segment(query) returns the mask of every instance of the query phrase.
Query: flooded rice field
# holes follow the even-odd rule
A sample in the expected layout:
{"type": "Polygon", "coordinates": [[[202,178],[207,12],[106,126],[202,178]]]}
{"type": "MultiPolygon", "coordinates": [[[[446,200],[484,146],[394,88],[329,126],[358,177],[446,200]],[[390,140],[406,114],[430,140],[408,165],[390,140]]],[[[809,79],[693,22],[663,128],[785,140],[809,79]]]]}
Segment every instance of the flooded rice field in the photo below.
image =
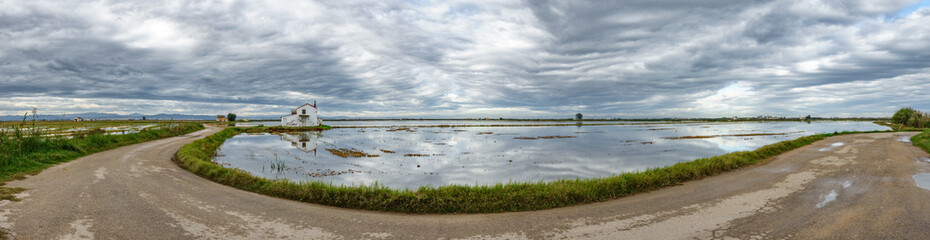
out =
{"type": "MultiPolygon", "coordinates": [[[[579,122],[571,121],[525,121],[503,120],[444,120],[440,121],[436,120],[328,120],[324,120],[323,124],[335,127],[382,127],[425,126],[435,126],[439,125],[458,126],[524,126],[547,125],[575,125],[579,122]]],[[[636,125],[658,123],[668,123],[657,121],[646,122],[624,121],[607,121],[599,120],[597,121],[584,121],[583,124],[587,125],[612,124],[610,125],[621,124],[625,124],[636,125]]],[[[252,122],[237,122],[236,126],[248,127],[253,126],[281,126],[280,121],[254,121],[252,122]]]]}
{"type": "MultiPolygon", "coordinates": [[[[94,122],[86,122],[82,123],[52,124],[38,125],[34,127],[31,125],[25,125],[20,129],[24,132],[29,132],[37,129],[43,137],[60,137],[69,138],[73,135],[78,134],[85,134],[91,132],[97,132],[109,135],[118,135],[134,133],[143,131],[154,130],[170,126],[176,126],[179,124],[151,123],[116,123],[94,122]]],[[[6,126],[0,126],[0,131],[8,133],[14,132],[14,125],[8,125],[6,126]]]]}
{"type": "MultiPolygon", "coordinates": [[[[513,182],[527,182],[600,177],[658,167],[736,151],[752,150],[768,144],[819,133],[850,131],[889,130],[889,128],[868,122],[852,121],[816,121],[811,123],[799,122],[673,123],[659,124],[650,122],[634,125],[562,126],[476,127],[396,127],[336,128],[319,132],[269,133],[245,133],[227,140],[218,151],[216,162],[228,167],[243,169],[257,176],[273,179],[289,179],[293,181],[320,181],[337,185],[370,185],[375,183],[389,187],[415,189],[421,186],[466,185],[485,185],[513,182]]],[[[447,125],[447,122],[430,122],[434,125],[447,125]]]]}

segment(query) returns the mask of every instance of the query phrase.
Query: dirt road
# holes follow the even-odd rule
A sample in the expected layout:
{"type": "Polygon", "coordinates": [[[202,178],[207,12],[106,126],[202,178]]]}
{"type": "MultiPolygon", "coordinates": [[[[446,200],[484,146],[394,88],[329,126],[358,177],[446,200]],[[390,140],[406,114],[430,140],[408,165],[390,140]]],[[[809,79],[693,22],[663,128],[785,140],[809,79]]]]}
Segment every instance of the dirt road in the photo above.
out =
{"type": "Polygon", "coordinates": [[[434,239],[438,238],[557,239],[666,239],[728,237],[777,239],[781,238],[814,239],[822,238],[865,239],[883,238],[916,239],[930,235],[930,191],[917,187],[914,174],[930,172],[925,152],[900,140],[916,133],[885,133],[849,135],[833,137],[782,155],[765,164],[678,186],[606,202],[543,211],[476,215],[411,215],[352,210],[309,204],[263,196],[213,183],[180,169],[169,160],[180,146],[218,130],[211,128],[192,134],[125,147],[92,155],[50,168],[38,175],[7,185],[28,188],[21,196],[22,202],[0,202],[0,225],[15,239],[250,239],[277,238],[302,239],[434,239]]]}

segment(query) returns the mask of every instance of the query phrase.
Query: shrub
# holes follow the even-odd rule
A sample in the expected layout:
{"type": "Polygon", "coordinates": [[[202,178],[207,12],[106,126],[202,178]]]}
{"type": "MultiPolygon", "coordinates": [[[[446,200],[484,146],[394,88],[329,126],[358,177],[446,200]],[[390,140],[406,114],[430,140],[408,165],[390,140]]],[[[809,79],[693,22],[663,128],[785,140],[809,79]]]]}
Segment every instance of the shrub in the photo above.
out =
{"type": "Polygon", "coordinates": [[[892,123],[901,124],[903,124],[908,121],[914,113],[916,111],[913,109],[908,107],[898,110],[892,117],[892,123]]]}
{"type": "Polygon", "coordinates": [[[896,124],[900,124],[905,127],[922,128],[930,127],[930,114],[926,113],[923,113],[912,108],[907,107],[899,110],[892,116],[892,123],[896,124]]]}

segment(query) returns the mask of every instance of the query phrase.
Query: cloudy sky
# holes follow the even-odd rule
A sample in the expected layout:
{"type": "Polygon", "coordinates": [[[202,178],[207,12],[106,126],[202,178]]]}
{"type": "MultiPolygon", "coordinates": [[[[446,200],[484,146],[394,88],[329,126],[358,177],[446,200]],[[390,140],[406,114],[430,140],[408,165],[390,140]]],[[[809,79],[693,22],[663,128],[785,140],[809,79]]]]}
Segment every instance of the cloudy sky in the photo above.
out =
{"type": "Polygon", "coordinates": [[[74,112],[214,114],[233,112],[243,115],[280,115],[305,102],[317,101],[324,116],[367,117],[569,117],[577,111],[592,117],[703,117],[771,115],[860,116],[889,116],[902,105],[930,111],[930,0],[851,1],[847,0],[729,1],[704,0],[584,1],[397,1],[383,0],[361,1],[132,1],[0,0],[0,115],[20,114],[35,107],[43,114],[74,112]]]}

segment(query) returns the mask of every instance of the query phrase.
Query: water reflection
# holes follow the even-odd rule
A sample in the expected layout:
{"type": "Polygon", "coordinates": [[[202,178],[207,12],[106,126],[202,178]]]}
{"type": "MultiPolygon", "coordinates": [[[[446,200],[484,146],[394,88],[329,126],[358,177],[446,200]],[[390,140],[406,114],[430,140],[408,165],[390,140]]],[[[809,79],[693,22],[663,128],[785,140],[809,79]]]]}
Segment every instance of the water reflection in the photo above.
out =
{"type": "Polygon", "coordinates": [[[697,123],[596,126],[484,127],[469,127],[447,128],[429,127],[341,128],[324,131],[280,134],[243,134],[229,139],[218,151],[216,161],[267,178],[284,178],[296,181],[321,181],[338,185],[365,185],[378,184],[396,188],[412,188],[457,184],[466,185],[540,181],[599,177],[663,166],[736,151],[752,150],[765,145],[816,133],[862,130],[882,130],[888,128],[867,122],[815,122],[811,124],[800,122],[752,122],[748,123],[697,123]],[[708,138],[674,139],[681,136],[717,136],[708,138]],[[780,134],[744,136],[750,134],[773,134],[780,134]]]}
{"type": "Polygon", "coordinates": [[[316,154],[317,148],[317,139],[321,137],[321,132],[315,131],[310,132],[288,133],[279,133],[281,140],[290,142],[292,146],[304,152],[316,154]]]}

